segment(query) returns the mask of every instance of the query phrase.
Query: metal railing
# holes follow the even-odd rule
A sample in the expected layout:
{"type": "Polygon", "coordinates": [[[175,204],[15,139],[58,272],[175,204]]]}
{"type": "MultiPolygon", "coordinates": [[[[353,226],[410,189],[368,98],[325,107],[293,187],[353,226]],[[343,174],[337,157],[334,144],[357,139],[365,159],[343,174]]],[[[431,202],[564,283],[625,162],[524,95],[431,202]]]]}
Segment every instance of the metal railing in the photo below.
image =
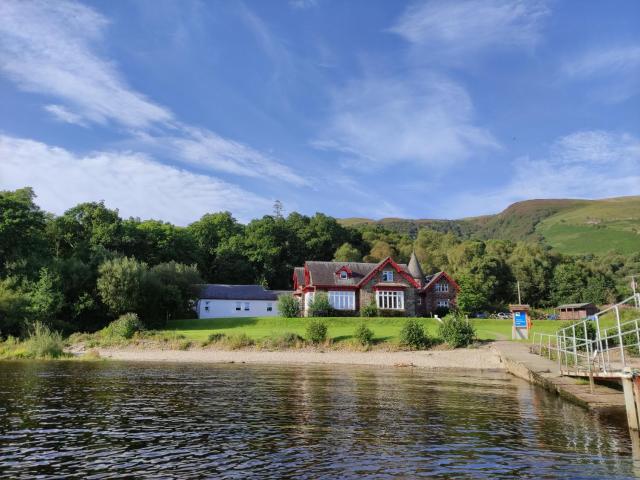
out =
{"type": "Polygon", "coordinates": [[[635,366],[640,367],[640,315],[631,320],[621,320],[621,310],[632,308],[637,313],[640,306],[640,293],[634,295],[590,317],[558,330],[556,334],[533,333],[531,351],[558,362],[560,372],[570,375],[613,375],[635,366]],[[613,325],[604,317],[613,315],[615,321],[613,325]]]}

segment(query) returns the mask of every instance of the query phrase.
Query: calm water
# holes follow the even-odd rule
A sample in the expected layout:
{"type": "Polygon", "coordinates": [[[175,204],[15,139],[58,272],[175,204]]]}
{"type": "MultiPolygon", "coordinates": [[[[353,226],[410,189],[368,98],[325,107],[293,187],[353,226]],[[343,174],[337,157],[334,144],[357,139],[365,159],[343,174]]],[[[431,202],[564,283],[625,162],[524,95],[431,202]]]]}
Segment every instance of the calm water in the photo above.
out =
{"type": "Polygon", "coordinates": [[[632,477],[631,445],[625,425],[615,426],[505,374],[449,374],[443,377],[415,370],[358,367],[134,364],[111,362],[0,363],[0,476],[8,478],[105,478],[128,477],[197,478],[295,477],[304,478],[392,477],[495,478],[595,478],[632,477]]]}

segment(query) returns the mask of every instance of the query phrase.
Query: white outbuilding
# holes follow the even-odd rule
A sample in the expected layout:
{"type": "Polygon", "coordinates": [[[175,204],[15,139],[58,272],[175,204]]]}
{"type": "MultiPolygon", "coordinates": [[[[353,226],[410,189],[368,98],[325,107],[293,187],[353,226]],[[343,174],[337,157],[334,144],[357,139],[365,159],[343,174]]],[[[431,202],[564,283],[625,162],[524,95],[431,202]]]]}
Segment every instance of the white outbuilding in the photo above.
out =
{"type": "Polygon", "coordinates": [[[288,292],[267,290],[260,285],[238,285],[216,284],[206,284],[200,286],[199,297],[196,304],[196,310],[198,318],[260,317],[278,315],[277,306],[278,296],[288,292]]]}

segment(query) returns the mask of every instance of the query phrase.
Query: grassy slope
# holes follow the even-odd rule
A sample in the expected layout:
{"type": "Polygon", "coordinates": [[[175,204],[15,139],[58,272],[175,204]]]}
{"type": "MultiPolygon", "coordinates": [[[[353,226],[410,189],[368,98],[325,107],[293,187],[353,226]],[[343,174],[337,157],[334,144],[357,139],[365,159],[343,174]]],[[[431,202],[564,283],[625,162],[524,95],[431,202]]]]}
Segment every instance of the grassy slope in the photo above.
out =
{"type": "Polygon", "coordinates": [[[587,203],[579,207],[560,212],[543,220],[537,227],[537,232],[545,238],[546,242],[560,252],[570,254],[602,254],[612,251],[624,254],[628,254],[640,251],[640,196],[600,200],[587,203]]]}
{"type": "MultiPolygon", "coordinates": [[[[256,317],[248,318],[205,319],[201,320],[178,320],[170,322],[168,329],[183,335],[189,340],[204,341],[211,333],[223,333],[229,335],[246,334],[253,339],[258,339],[288,332],[292,332],[304,336],[307,319],[296,318],[292,319],[273,317],[256,317]]],[[[406,319],[402,318],[372,318],[365,320],[368,326],[374,331],[376,341],[384,341],[397,342],[400,331],[406,319]]],[[[488,340],[511,339],[511,320],[478,319],[474,321],[479,339],[488,340]]],[[[324,318],[328,325],[328,336],[336,341],[349,340],[360,322],[360,318],[343,318],[324,318]]],[[[560,327],[561,321],[534,321],[533,332],[553,333],[560,327]]],[[[417,319],[422,322],[429,335],[433,337],[437,336],[438,321],[431,318],[417,319]]]]}
{"type": "Polygon", "coordinates": [[[494,215],[456,220],[416,220],[388,218],[377,221],[358,218],[339,220],[345,225],[357,226],[367,224],[378,224],[395,231],[406,233],[414,233],[420,228],[429,228],[443,232],[451,231],[463,238],[474,237],[485,239],[526,240],[542,240],[561,253],[574,254],[602,254],[612,251],[624,254],[640,251],[640,196],[597,200],[552,199],[517,202],[498,214],[494,215]]]}

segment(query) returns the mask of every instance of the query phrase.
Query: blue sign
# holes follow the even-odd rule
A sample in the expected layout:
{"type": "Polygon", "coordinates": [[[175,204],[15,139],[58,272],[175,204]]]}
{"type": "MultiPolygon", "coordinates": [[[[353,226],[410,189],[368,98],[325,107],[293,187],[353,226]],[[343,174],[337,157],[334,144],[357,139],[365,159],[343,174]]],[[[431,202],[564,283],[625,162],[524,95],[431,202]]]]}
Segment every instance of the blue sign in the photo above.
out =
{"type": "Polygon", "coordinates": [[[527,321],[526,312],[524,311],[517,311],[513,313],[514,319],[514,326],[518,328],[526,328],[527,326],[527,321]]]}

